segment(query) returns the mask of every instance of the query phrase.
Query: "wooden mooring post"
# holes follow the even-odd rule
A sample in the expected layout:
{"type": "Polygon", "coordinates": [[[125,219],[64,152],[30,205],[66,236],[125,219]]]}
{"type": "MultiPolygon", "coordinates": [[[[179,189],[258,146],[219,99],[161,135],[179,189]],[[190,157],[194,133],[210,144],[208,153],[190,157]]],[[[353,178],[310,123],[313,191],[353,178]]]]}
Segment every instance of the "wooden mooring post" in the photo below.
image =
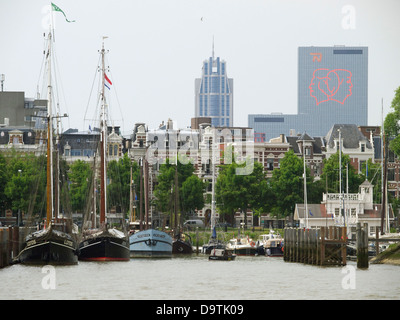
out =
{"type": "Polygon", "coordinates": [[[1,228],[0,229],[0,268],[2,268],[8,266],[10,261],[9,256],[9,244],[10,246],[9,237],[9,228],[5,227],[1,228]]]}
{"type": "Polygon", "coordinates": [[[15,262],[14,258],[15,260],[19,253],[24,242],[25,237],[28,232],[30,232],[29,228],[9,227],[0,227],[0,268],[6,267],[15,262]]]}
{"type": "Polygon", "coordinates": [[[356,231],[356,235],[357,261],[357,267],[363,269],[364,267],[364,269],[369,267],[368,252],[368,224],[364,223],[363,227],[361,227],[361,223],[357,223],[356,231]]]}
{"type": "Polygon", "coordinates": [[[347,231],[346,227],[331,227],[328,229],[324,227],[307,229],[305,228],[285,228],[284,233],[284,261],[289,262],[298,262],[313,265],[323,266],[338,265],[342,266],[346,265],[346,247],[347,243],[346,232],[347,231]]]}

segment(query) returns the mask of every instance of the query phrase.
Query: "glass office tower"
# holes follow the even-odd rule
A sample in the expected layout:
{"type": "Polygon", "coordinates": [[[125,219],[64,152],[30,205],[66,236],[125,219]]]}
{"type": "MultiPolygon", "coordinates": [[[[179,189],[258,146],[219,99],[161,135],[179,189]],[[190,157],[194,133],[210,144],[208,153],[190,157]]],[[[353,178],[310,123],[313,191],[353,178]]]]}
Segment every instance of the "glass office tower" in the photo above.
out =
{"type": "Polygon", "coordinates": [[[214,51],[213,56],[203,62],[202,73],[202,77],[195,79],[195,117],[210,117],[212,122],[212,126],[233,126],[233,79],[227,77],[226,62],[218,57],[214,59],[214,51]]]}
{"type": "Polygon", "coordinates": [[[257,135],[262,134],[265,140],[277,137],[281,134],[296,134],[306,132],[311,136],[325,136],[334,124],[346,124],[367,125],[368,119],[368,47],[361,47],[332,46],[334,47],[298,47],[298,105],[297,114],[280,114],[276,113],[266,114],[248,114],[248,126],[253,129],[257,135]]]}

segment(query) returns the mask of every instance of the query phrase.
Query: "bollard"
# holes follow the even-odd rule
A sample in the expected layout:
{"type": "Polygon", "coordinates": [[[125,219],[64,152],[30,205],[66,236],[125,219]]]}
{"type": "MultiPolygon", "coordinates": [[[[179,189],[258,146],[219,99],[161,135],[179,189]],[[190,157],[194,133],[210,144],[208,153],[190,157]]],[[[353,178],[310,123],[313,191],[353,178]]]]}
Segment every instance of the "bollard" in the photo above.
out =
{"type": "Polygon", "coordinates": [[[362,269],[367,268],[368,268],[368,233],[366,230],[368,230],[368,225],[364,223],[364,228],[361,227],[361,223],[357,223],[357,254],[357,267],[362,269]],[[367,234],[367,241],[365,241],[365,234],[367,234]]]}

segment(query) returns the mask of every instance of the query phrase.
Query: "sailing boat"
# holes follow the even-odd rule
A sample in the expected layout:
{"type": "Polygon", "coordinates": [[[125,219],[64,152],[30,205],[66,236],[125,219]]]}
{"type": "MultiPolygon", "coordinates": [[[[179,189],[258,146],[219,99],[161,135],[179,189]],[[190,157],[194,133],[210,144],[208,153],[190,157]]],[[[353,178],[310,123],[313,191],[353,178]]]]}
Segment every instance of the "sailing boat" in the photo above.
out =
{"type": "MultiPolygon", "coordinates": [[[[178,222],[178,217],[179,197],[178,180],[177,165],[176,161],[175,172],[175,177],[174,182],[175,186],[174,199],[174,233],[175,231],[174,239],[172,245],[172,254],[189,254],[193,253],[193,248],[190,236],[180,232],[180,226],[178,222]]],[[[177,160],[178,162],[178,157],[177,160]]]]}
{"type": "MultiPolygon", "coordinates": [[[[47,59],[48,93],[48,113],[47,118],[48,122],[47,131],[47,177],[46,188],[47,194],[46,223],[44,229],[31,233],[26,237],[24,246],[17,259],[20,263],[27,264],[41,264],[70,265],[77,264],[78,260],[76,252],[76,241],[72,234],[72,219],[58,218],[58,210],[54,211],[53,188],[54,190],[53,175],[53,133],[52,96],[51,73],[52,39],[51,27],[48,38],[48,50],[46,54],[47,59]]],[[[58,180],[56,185],[58,188],[58,180]]]]}
{"type": "MultiPolygon", "coordinates": [[[[140,231],[131,234],[129,238],[130,248],[130,256],[133,258],[168,258],[172,256],[172,237],[163,231],[150,228],[148,228],[149,206],[148,191],[149,193],[148,178],[148,164],[146,160],[141,161],[140,168],[141,175],[140,176],[141,181],[140,181],[141,188],[143,185],[143,179],[144,181],[144,192],[142,187],[141,189],[141,196],[144,194],[145,202],[145,230],[141,230],[143,226],[142,211],[140,215],[140,231]],[[143,175],[143,161],[144,163],[144,178],[143,175]]],[[[140,200],[142,202],[142,196],[140,200]]],[[[142,208],[141,204],[140,208],[142,208]]]]}
{"type": "Polygon", "coordinates": [[[128,237],[122,232],[114,228],[110,228],[106,220],[106,181],[107,177],[106,166],[106,141],[107,135],[106,116],[105,112],[106,106],[105,96],[104,92],[105,82],[111,83],[105,73],[105,56],[104,41],[105,37],[103,37],[101,53],[102,61],[102,83],[101,98],[102,102],[101,111],[101,125],[100,148],[100,171],[101,175],[100,188],[100,227],[82,231],[82,239],[79,245],[79,260],[94,261],[127,261],[130,259],[128,243],[128,237]]]}
{"type": "Polygon", "coordinates": [[[214,153],[214,148],[213,146],[212,155],[213,153],[212,166],[212,191],[211,212],[211,219],[210,223],[211,227],[211,237],[209,240],[208,244],[202,246],[202,252],[206,254],[210,254],[212,250],[219,249],[225,249],[226,245],[226,244],[217,239],[217,236],[215,224],[215,161],[216,161],[214,153]]]}

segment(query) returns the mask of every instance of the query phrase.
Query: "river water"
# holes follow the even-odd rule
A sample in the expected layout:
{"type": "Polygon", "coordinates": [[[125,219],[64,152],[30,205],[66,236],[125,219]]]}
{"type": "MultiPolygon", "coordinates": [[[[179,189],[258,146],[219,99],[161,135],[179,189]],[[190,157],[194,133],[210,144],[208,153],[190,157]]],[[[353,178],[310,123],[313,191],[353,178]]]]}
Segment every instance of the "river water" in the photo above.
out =
{"type": "Polygon", "coordinates": [[[313,299],[400,299],[400,266],[386,265],[371,265],[365,270],[357,269],[356,263],[351,261],[344,267],[319,267],[296,263],[284,262],[282,258],[238,256],[235,261],[208,261],[207,255],[180,256],[167,259],[132,259],[127,262],[81,262],[74,266],[26,266],[19,264],[0,269],[0,299],[63,299],[82,300],[86,299],[149,300],[201,300],[205,299],[228,300],[313,299]]]}

